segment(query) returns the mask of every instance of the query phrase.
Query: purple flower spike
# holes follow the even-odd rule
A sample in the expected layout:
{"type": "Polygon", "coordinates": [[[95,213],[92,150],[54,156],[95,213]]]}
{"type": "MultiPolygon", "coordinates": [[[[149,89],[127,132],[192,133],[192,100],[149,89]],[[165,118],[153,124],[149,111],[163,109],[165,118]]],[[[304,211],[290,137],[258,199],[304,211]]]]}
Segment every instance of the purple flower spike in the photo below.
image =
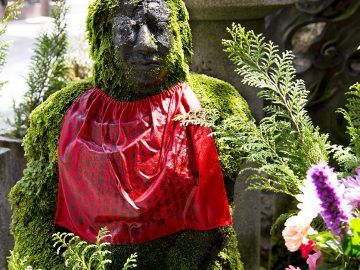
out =
{"type": "Polygon", "coordinates": [[[348,231],[348,218],[341,206],[342,205],[341,201],[342,196],[337,193],[338,183],[337,177],[332,168],[330,168],[325,162],[321,162],[316,165],[314,165],[309,169],[307,173],[307,177],[311,177],[312,181],[316,188],[317,195],[321,202],[321,209],[320,213],[323,217],[325,221],[326,225],[333,235],[338,235],[342,240],[344,231],[348,231]]]}

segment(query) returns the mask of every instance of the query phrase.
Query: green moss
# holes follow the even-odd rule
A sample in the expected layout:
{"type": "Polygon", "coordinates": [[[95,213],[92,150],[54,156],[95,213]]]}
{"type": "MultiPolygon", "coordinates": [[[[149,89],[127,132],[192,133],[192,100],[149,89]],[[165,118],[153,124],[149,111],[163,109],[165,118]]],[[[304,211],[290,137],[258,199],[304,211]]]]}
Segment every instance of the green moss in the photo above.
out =
{"type": "MultiPolygon", "coordinates": [[[[94,70],[94,78],[72,85],[54,94],[34,111],[30,118],[31,123],[24,141],[24,146],[28,164],[23,177],[11,190],[10,199],[13,209],[12,229],[15,239],[14,251],[23,257],[29,256],[29,264],[35,268],[48,269],[65,269],[62,257],[57,256],[52,247],[51,235],[61,229],[53,224],[56,209],[58,180],[57,163],[57,151],[62,120],[66,111],[83,92],[95,85],[100,87],[106,92],[121,101],[131,100],[130,95],[133,86],[126,82],[126,74],[119,73],[120,60],[113,57],[114,49],[111,43],[111,20],[115,13],[118,1],[104,0],[93,2],[89,9],[87,24],[91,46],[91,54],[95,61],[94,70]]],[[[139,246],[112,246],[112,269],[118,269],[133,252],[138,252],[138,269],[243,269],[238,250],[236,235],[232,226],[208,231],[184,231],[139,246]]],[[[188,66],[186,62],[191,56],[191,35],[187,21],[188,15],[181,0],[169,0],[172,13],[172,30],[174,34],[175,47],[166,62],[173,70],[159,90],[169,89],[170,85],[185,80],[197,95],[203,107],[208,110],[214,108],[220,112],[219,122],[229,118],[239,121],[248,121],[251,117],[247,104],[232,86],[219,80],[202,75],[188,73],[188,66]]],[[[242,154],[232,146],[216,138],[216,143],[225,179],[230,203],[232,200],[233,184],[238,171],[242,154]]]]}
{"type": "Polygon", "coordinates": [[[208,231],[187,231],[175,234],[162,239],[156,240],[144,245],[134,247],[118,248],[112,248],[113,260],[118,262],[114,265],[120,265],[132,252],[138,252],[138,269],[144,270],[149,269],[189,270],[204,269],[242,269],[239,255],[237,257],[238,252],[236,248],[237,242],[235,244],[235,249],[231,254],[226,246],[227,243],[237,237],[228,233],[232,228],[227,226],[222,233],[219,229],[208,231]],[[216,263],[221,265],[225,268],[215,268],[216,263]],[[226,254],[224,260],[222,254],[226,254]]]}

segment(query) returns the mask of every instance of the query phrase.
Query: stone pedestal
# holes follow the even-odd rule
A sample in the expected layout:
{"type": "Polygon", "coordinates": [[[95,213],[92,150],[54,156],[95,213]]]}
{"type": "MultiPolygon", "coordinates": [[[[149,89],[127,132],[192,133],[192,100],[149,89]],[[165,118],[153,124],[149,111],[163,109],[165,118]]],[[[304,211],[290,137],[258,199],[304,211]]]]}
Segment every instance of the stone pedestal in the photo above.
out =
{"type": "MultiPolygon", "coordinates": [[[[263,32],[264,28],[264,17],[280,8],[296,2],[295,0],[185,0],[190,16],[190,20],[193,37],[194,55],[191,66],[192,71],[205,74],[221,79],[230,83],[236,88],[247,101],[251,109],[253,115],[257,120],[261,119],[263,114],[262,109],[263,105],[261,100],[256,97],[257,90],[251,87],[245,86],[241,83],[241,78],[234,72],[235,66],[228,60],[227,55],[223,52],[222,39],[230,38],[226,30],[227,27],[231,27],[232,22],[240,23],[248,29],[251,29],[258,33],[263,32]]],[[[234,215],[234,222],[238,237],[240,251],[246,270],[256,270],[260,269],[260,246],[261,240],[261,197],[260,192],[246,190],[246,185],[242,176],[237,182],[235,192],[236,209],[234,215]]]]}
{"type": "Polygon", "coordinates": [[[10,149],[0,147],[0,270],[6,270],[7,268],[6,261],[6,257],[9,256],[9,249],[11,249],[13,245],[13,241],[9,230],[9,226],[11,217],[11,213],[9,203],[7,198],[8,192],[9,181],[10,169],[9,171],[10,166],[9,165],[11,161],[10,154],[10,149]]]}
{"type": "Polygon", "coordinates": [[[10,139],[4,137],[0,137],[0,270],[7,270],[6,257],[10,255],[9,252],[13,247],[14,243],[9,228],[11,221],[11,215],[12,215],[8,199],[8,194],[10,190],[22,176],[25,165],[24,151],[21,146],[22,141],[10,139]]]}
{"type": "Polygon", "coordinates": [[[24,155],[24,151],[22,147],[22,140],[15,139],[11,139],[6,137],[0,136],[0,147],[7,148],[11,150],[11,162],[9,165],[9,170],[11,173],[10,177],[13,185],[22,177],[24,168],[25,168],[26,162],[24,155]]]}
{"type": "Polygon", "coordinates": [[[236,206],[233,218],[234,226],[237,234],[241,259],[244,264],[244,269],[249,270],[260,270],[260,256],[261,234],[261,218],[260,191],[250,191],[246,190],[246,184],[243,178],[237,180],[235,188],[235,200],[236,206]]]}

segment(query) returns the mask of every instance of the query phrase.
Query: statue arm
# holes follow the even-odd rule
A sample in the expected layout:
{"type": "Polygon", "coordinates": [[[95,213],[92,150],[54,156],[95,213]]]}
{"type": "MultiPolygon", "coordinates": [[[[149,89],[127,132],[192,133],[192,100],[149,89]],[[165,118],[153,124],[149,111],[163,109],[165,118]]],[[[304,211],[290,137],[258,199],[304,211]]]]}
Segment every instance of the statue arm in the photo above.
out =
{"type": "MultiPolygon", "coordinates": [[[[188,83],[199,99],[203,108],[208,111],[214,109],[219,113],[219,117],[216,123],[219,129],[223,129],[224,120],[231,124],[227,128],[222,130],[222,135],[214,137],[218,152],[223,172],[226,189],[229,201],[233,211],[233,197],[235,181],[238,175],[244,154],[240,151],[238,146],[230,141],[220,140],[224,136],[232,136],[240,131],[240,125],[249,121],[254,121],[246,101],[241,96],[235,88],[229,84],[223,81],[203,75],[195,74],[191,74],[188,83]]],[[[217,239],[222,239],[218,244],[213,246],[211,260],[208,270],[223,269],[226,265],[226,269],[243,269],[238,250],[238,244],[235,231],[233,226],[221,227],[219,231],[220,235],[217,239]]]]}
{"type": "Polygon", "coordinates": [[[63,116],[67,109],[82,92],[90,88],[89,83],[78,83],[65,88],[55,93],[33,111],[30,117],[30,126],[24,139],[23,147],[24,146],[27,163],[23,176],[12,189],[9,196],[13,211],[12,223],[11,227],[15,240],[15,244],[14,251],[19,253],[21,257],[29,256],[29,263],[36,268],[43,268],[43,258],[54,258],[47,263],[54,264],[52,266],[46,265],[48,269],[58,269],[54,266],[59,264],[59,258],[51,247],[50,237],[55,231],[55,227],[51,218],[43,218],[55,215],[57,191],[57,145],[63,116]]]}

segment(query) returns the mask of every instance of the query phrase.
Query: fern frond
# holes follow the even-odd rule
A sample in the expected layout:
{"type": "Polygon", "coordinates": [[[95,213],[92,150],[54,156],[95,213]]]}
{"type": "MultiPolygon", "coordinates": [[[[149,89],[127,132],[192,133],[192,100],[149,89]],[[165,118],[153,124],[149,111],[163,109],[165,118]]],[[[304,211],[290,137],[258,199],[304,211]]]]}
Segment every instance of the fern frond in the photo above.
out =
{"type": "Polygon", "coordinates": [[[175,119],[182,121],[184,125],[191,124],[210,126],[218,143],[228,144],[244,154],[244,159],[248,162],[257,164],[257,166],[245,169],[241,172],[250,171],[255,173],[248,177],[249,184],[251,189],[259,189],[285,193],[293,196],[299,193],[299,189],[311,164],[321,161],[328,161],[329,149],[328,135],[320,133],[319,129],[314,126],[305,108],[307,101],[308,91],[303,80],[296,79],[296,71],[293,65],[294,55],[289,51],[279,53],[279,48],[270,41],[266,42],[262,35],[257,35],[252,31],[247,31],[239,25],[233,24],[232,28],[228,30],[232,38],[223,42],[231,60],[237,67],[235,71],[241,76],[243,83],[260,89],[258,95],[266,101],[265,111],[267,116],[262,119],[258,125],[253,122],[231,124],[231,120],[217,119],[218,113],[214,112],[199,112],[195,111],[175,119]]]}
{"type": "MultiPolygon", "coordinates": [[[[10,255],[11,256],[7,257],[8,267],[9,270],[35,270],[32,266],[28,265],[28,256],[24,257],[25,258],[20,258],[19,254],[15,252],[11,251],[10,250],[10,255]]],[[[38,269],[36,270],[40,270],[42,269],[38,269]]]]}
{"type": "Polygon", "coordinates": [[[346,111],[343,109],[339,109],[338,112],[342,113],[344,117],[348,124],[347,127],[347,132],[350,137],[350,146],[355,156],[360,160],[360,102],[360,84],[358,83],[349,88],[352,89],[346,94],[348,95],[346,107],[346,111]]]}
{"type": "Polygon", "coordinates": [[[110,245],[109,243],[104,240],[111,238],[110,231],[105,227],[100,229],[98,234],[97,237],[95,245],[92,245],[93,248],[95,248],[95,252],[92,253],[89,261],[90,265],[95,264],[97,270],[105,270],[106,268],[106,264],[111,263],[111,260],[107,259],[106,257],[112,253],[108,250],[106,250],[110,245]]]}
{"type": "Polygon", "coordinates": [[[213,111],[209,113],[205,112],[201,112],[199,119],[197,110],[184,116],[177,116],[176,119],[186,125],[191,124],[200,124],[212,127],[213,132],[211,135],[217,138],[217,143],[219,143],[224,147],[230,147],[242,153],[243,153],[244,161],[256,163],[259,167],[243,168],[240,173],[251,171],[255,173],[248,178],[249,186],[250,189],[259,189],[285,193],[291,195],[297,194],[299,190],[297,185],[301,182],[293,170],[287,164],[289,159],[285,155],[281,155],[282,150],[278,148],[277,141],[280,140],[281,134],[277,132],[279,127],[283,125],[283,129],[291,130],[291,124],[279,120],[275,126],[276,116],[266,118],[258,128],[253,120],[245,123],[235,120],[231,117],[223,121],[219,121],[218,113],[213,111]],[[272,162],[276,164],[270,164],[272,162]]]}
{"type": "Polygon", "coordinates": [[[200,109],[202,110],[192,110],[188,113],[183,115],[176,115],[173,120],[176,121],[180,121],[182,125],[187,126],[191,124],[192,125],[197,125],[209,127],[213,127],[215,122],[218,118],[219,116],[219,112],[215,110],[207,111],[200,109]]]}
{"type": "Polygon", "coordinates": [[[105,240],[112,237],[111,236],[107,228],[100,229],[96,239],[97,239],[95,244],[88,243],[82,240],[77,236],[72,233],[57,233],[53,235],[54,247],[58,249],[56,251],[59,255],[64,248],[62,255],[65,259],[65,266],[74,270],[94,270],[92,269],[101,270],[105,270],[107,265],[113,262],[108,258],[111,253],[108,249],[110,244],[105,240]]]}
{"type": "Polygon", "coordinates": [[[133,253],[135,254],[130,254],[132,255],[128,258],[123,267],[122,270],[126,270],[134,268],[138,267],[137,266],[136,261],[137,263],[137,253],[133,253]]]}

